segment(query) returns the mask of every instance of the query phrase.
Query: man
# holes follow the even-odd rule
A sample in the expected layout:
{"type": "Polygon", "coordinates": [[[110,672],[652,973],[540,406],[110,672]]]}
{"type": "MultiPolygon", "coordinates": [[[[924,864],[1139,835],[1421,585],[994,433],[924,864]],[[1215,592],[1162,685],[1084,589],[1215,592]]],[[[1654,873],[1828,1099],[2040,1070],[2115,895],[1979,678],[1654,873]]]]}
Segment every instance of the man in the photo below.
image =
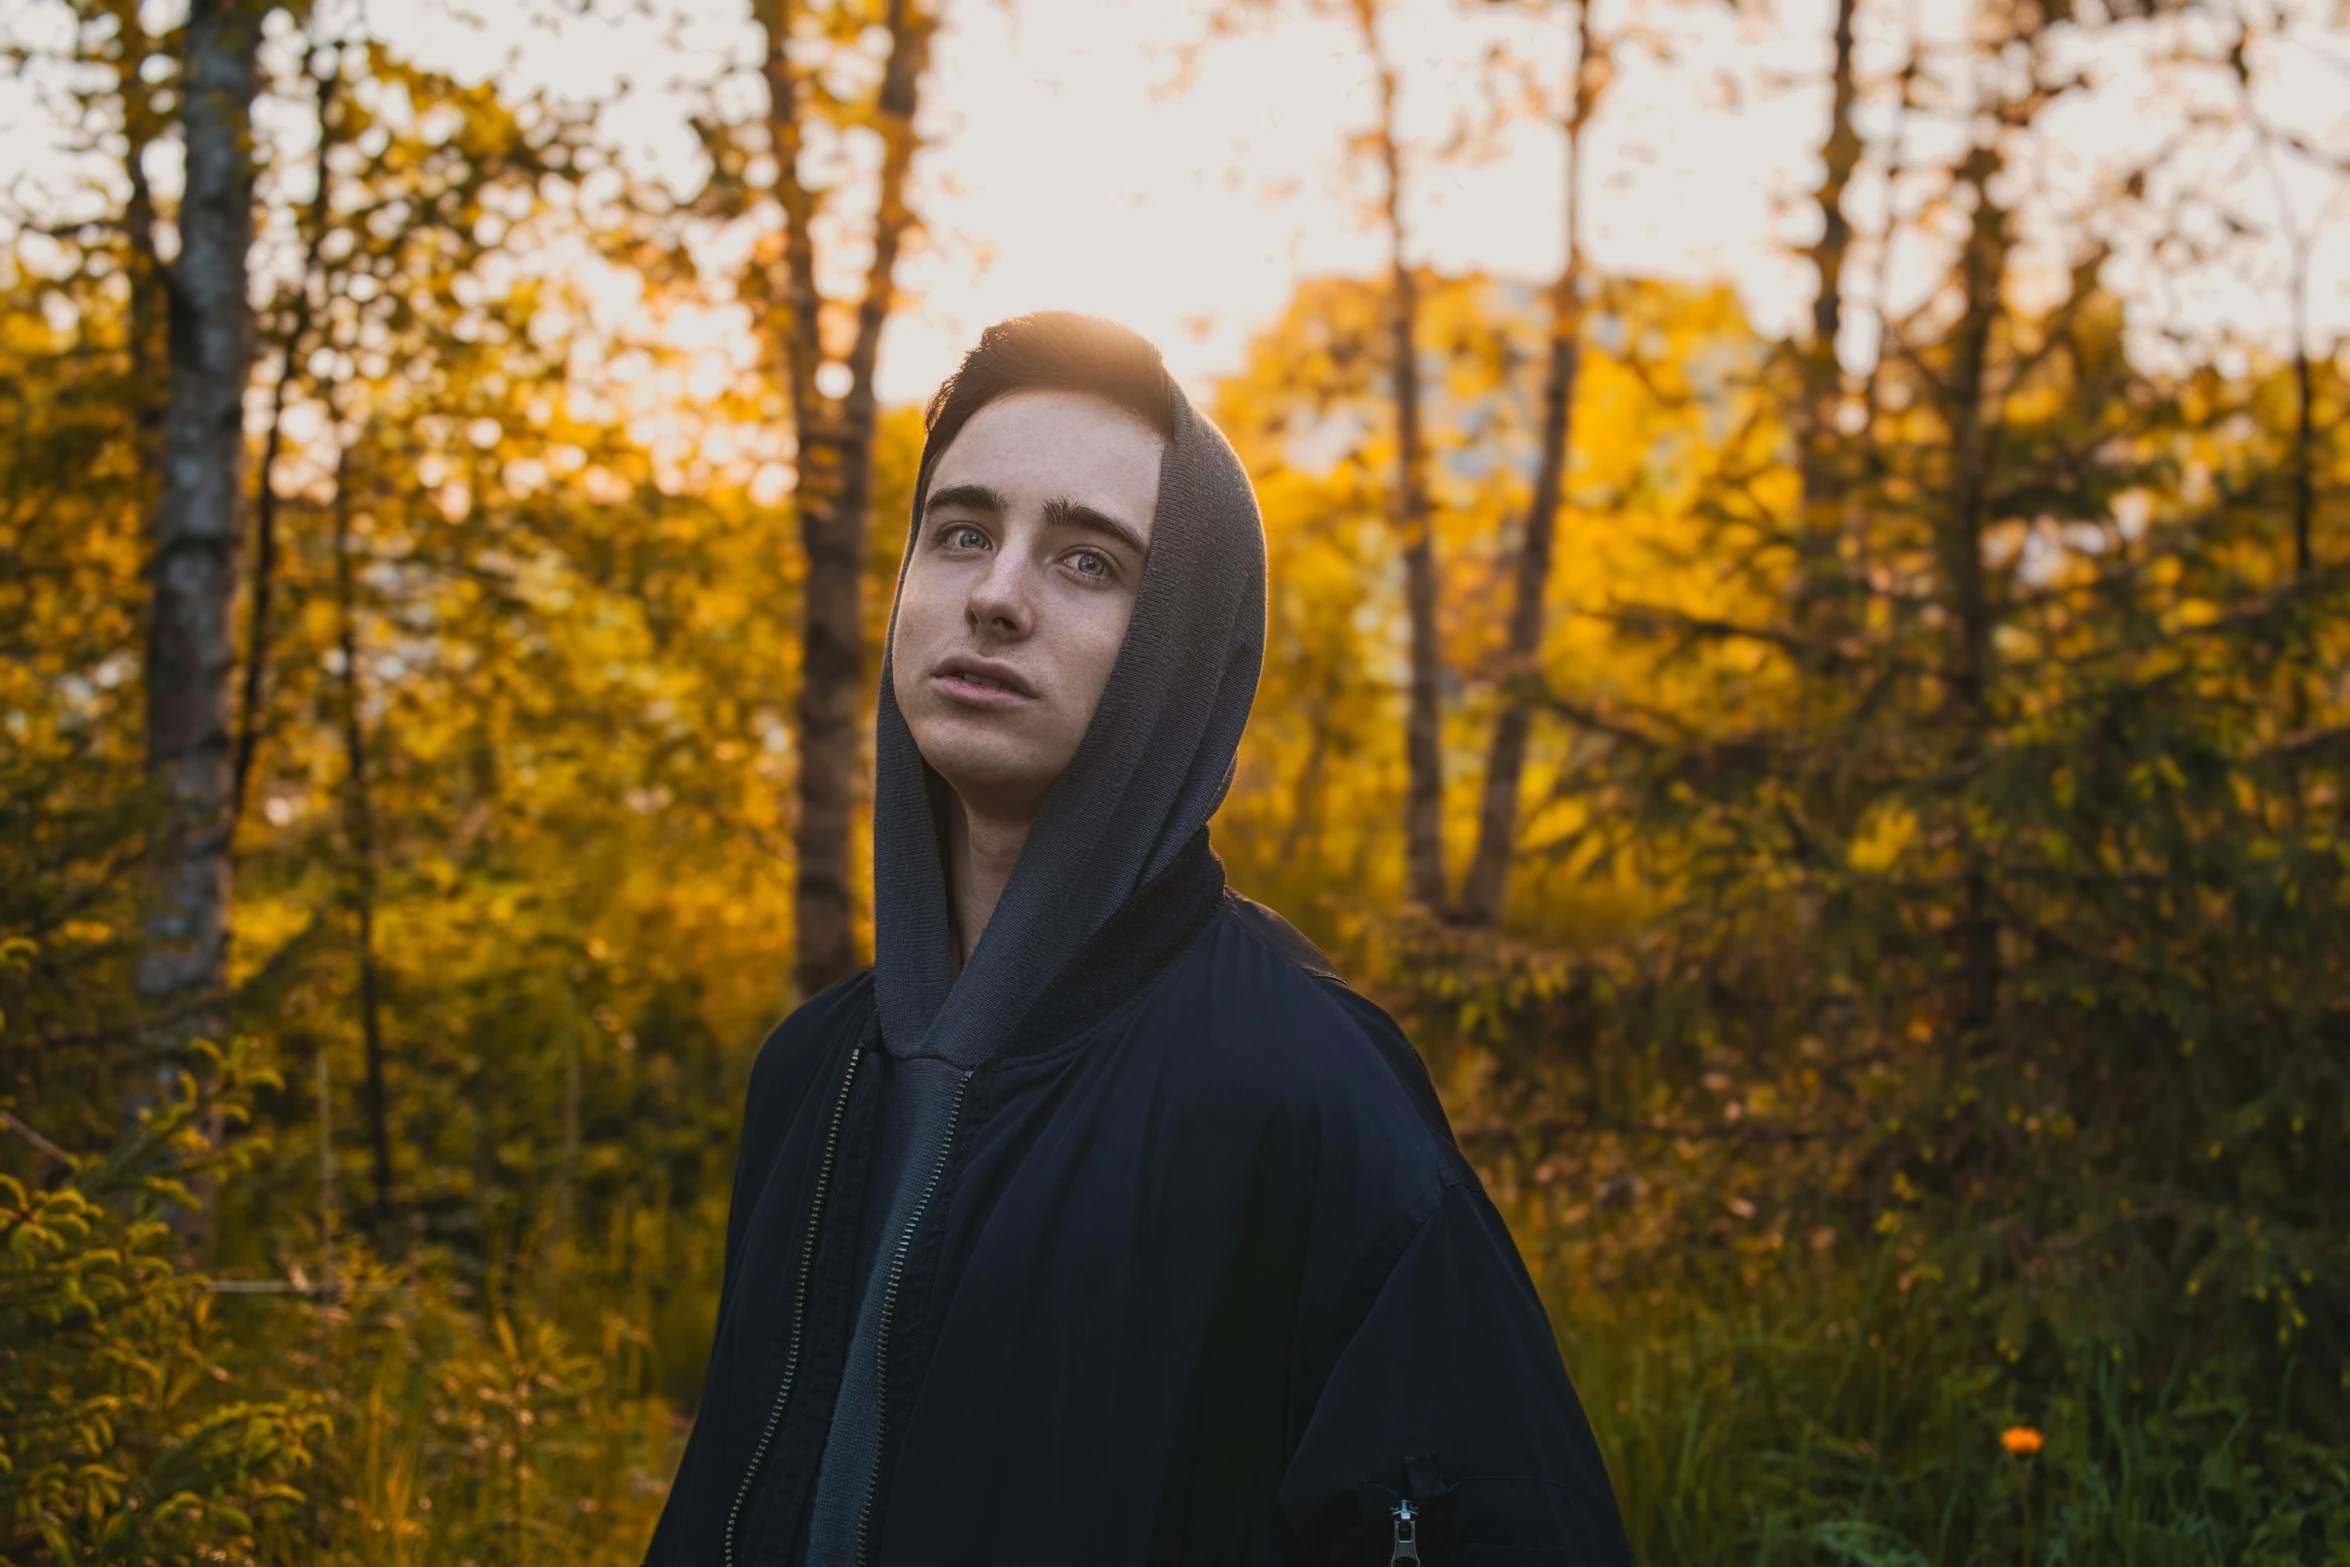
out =
{"type": "Polygon", "coordinates": [[[1052,312],[993,327],[935,398],[880,687],[875,812],[876,966],[795,1011],[762,1049],[750,1087],[712,1367],[697,1422],[648,1558],[652,1564],[1002,1564],[1627,1562],[1607,1477],[1522,1263],[1451,1136],[1419,1060],[1386,1015],[1339,983],[1314,949],[1269,911],[1227,893],[1205,826],[1225,793],[1261,664],[1266,599],[1263,531],[1245,472],[1139,337],[1104,322],[1052,312]]]}

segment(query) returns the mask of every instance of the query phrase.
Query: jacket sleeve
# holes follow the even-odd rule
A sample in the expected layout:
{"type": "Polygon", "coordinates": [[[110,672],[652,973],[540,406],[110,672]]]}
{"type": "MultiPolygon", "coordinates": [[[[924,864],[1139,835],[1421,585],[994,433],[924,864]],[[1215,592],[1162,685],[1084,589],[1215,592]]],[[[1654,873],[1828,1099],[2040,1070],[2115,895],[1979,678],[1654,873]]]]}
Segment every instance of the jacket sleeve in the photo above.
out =
{"type": "Polygon", "coordinates": [[[862,972],[796,1010],[772,1031],[755,1057],[746,1090],[744,1114],[731,1190],[719,1307],[721,1320],[731,1300],[759,1184],[765,1180],[777,1147],[812,1088],[833,1086],[828,1053],[850,1034],[862,1034],[870,1022],[869,987],[862,972]]]}
{"type": "Polygon", "coordinates": [[[755,1059],[747,1089],[740,1149],[732,1187],[713,1356],[685,1449],[645,1558],[647,1567],[696,1567],[715,1558],[728,1499],[743,1470],[748,1439],[712,1428],[725,1422],[728,1392],[747,1377],[741,1363],[728,1363],[727,1330],[746,1257],[761,1241],[749,1231],[761,1188],[811,1087],[824,1073],[845,1029],[861,1027],[861,976],[801,1007],[769,1036],[755,1059]]]}
{"type": "Polygon", "coordinates": [[[1408,1499],[1416,1525],[1418,1558],[1429,1567],[1553,1563],[1629,1565],[1630,1554],[1604,1464],[1560,1358],[1548,1320],[1506,1228],[1481,1191],[1448,1173],[1432,1206],[1403,1245],[1320,1393],[1278,1493],[1295,1561],[1314,1564],[1385,1564],[1397,1558],[1397,1508],[1408,1499]]]}

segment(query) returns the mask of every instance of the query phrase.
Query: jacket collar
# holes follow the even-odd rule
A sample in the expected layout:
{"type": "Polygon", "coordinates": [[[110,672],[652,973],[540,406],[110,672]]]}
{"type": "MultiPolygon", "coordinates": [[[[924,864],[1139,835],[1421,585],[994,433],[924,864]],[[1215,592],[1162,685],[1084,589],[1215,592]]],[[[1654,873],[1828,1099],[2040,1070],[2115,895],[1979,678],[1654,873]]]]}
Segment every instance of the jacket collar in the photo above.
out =
{"type": "Polygon", "coordinates": [[[1095,1025],[1146,987],[1186,948],[1220,906],[1225,889],[1224,867],[1209,845],[1207,828],[1202,827],[1187,841],[1167,869],[1125,901],[1064,966],[1010,1033],[1004,1055],[1032,1053],[1066,1041],[1095,1025]]]}

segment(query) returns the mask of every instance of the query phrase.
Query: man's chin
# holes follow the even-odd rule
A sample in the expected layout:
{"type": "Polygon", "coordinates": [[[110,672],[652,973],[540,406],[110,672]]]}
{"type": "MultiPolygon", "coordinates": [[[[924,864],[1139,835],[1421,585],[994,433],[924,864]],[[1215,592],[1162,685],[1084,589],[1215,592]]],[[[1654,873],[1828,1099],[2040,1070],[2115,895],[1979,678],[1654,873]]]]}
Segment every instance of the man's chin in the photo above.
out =
{"type": "Polygon", "coordinates": [[[971,735],[967,725],[939,726],[916,731],[916,744],[928,763],[973,812],[997,818],[1030,816],[1066,762],[1039,757],[1037,749],[1003,733],[971,735]]]}

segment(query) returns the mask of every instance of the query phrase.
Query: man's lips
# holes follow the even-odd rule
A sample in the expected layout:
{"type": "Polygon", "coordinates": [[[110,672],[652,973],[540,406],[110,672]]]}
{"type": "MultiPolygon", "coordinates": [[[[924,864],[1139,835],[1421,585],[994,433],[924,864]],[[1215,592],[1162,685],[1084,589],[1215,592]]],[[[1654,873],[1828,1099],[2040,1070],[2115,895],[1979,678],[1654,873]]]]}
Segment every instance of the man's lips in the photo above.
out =
{"type": "Polygon", "coordinates": [[[999,661],[957,655],[942,661],[932,672],[931,681],[947,696],[966,705],[998,708],[1022,705],[1037,698],[1035,689],[1016,669],[999,661]]]}

